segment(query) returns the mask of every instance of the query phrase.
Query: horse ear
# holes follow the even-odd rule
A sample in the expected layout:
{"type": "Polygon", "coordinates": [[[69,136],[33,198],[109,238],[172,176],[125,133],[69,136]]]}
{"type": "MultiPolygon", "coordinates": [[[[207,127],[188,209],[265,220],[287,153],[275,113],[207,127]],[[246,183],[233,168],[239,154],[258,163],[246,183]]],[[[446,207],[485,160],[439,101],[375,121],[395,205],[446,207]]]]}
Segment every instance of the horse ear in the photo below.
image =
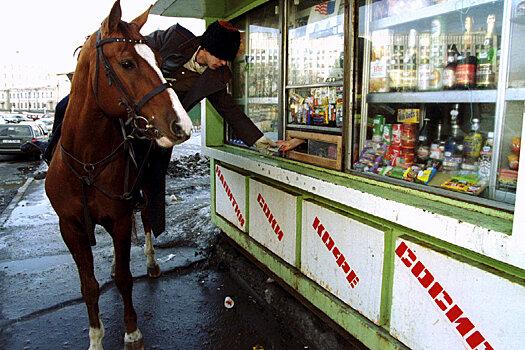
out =
{"type": "Polygon", "coordinates": [[[119,23],[120,23],[121,17],[121,13],[120,0],[116,0],[114,4],[108,17],[103,21],[102,26],[102,32],[107,35],[110,33],[115,32],[119,23]]]}
{"type": "Polygon", "coordinates": [[[140,30],[146,22],[148,18],[149,13],[152,7],[152,5],[150,5],[150,7],[141,15],[136,18],[132,21],[129,23],[132,23],[138,26],[138,30],[140,31],[140,30]]]}

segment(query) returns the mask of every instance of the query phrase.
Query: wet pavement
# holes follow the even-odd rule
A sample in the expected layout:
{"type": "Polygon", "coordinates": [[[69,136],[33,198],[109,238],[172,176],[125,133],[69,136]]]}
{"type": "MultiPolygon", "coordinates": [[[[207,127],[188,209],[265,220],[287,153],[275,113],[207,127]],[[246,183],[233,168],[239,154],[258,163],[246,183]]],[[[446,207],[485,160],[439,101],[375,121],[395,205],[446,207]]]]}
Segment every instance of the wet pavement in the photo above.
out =
{"type": "MultiPolygon", "coordinates": [[[[143,235],[132,246],[131,270],[134,277],[133,298],[146,349],[304,349],[306,344],[266,304],[256,297],[225,269],[218,269],[208,263],[208,256],[220,231],[210,223],[210,188],[209,175],[197,174],[169,179],[167,185],[167,231],[155,240],[156,255],[164,275],[157,279],[149,279],[146,274],[145,259],[142,249],[143,235]],[[228,309],[223,305],[227,295],[234,300],[234,308],[228,309]]],[[[29,178],[21,187],[11,203],[0,215],[0,349],[7,350],[34,349],[87,349],[89,345],[87,312],[80,293],[80,285],[76,267],[58,231],[58,221],[44,193],[44,180],[29,178]]],[[[103,343],[105,349],[122,349],[124,332],[123,314],[121,298],[110,276],[112,246],[110,236],[98,226],[96,232],[97,245],[93,249],[95,260],[95,272],[101,288],[100,309],[106,332],[103,343]]],[[[174,158],[196,153],[200,147],[198,140],[181,151],[174,150],[174,158]]]]}

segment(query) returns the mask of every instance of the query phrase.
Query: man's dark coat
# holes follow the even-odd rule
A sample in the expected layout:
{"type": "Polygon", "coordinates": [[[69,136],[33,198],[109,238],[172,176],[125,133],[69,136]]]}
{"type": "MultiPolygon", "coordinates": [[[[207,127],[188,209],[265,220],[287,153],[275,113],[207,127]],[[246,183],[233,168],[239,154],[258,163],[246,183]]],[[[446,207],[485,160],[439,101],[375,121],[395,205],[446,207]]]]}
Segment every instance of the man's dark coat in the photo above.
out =
{"type": "MultiPolygon", "coordinates": [[[[165,77],[169,79],[182,104],[187,112],[204,98],[208,99],[217,111],[232,128],[237,136],[245,143],[250,146],[258,139],[264,135],[235,103],[231,95],[227,93],[226,86],[232,75],[229,67],[222,67],[216,70],[206,69],[202,75],[188,70],[182,66],[191,59],[199,47],[200,37],[195,37],[192,32],[177,24],[165,30],[155,31],[146,37],[150,46],[159,53],[162,59],[162,71],[165,77]]],[[[145,175],[145,184],[149,197],[148,215],[151,221],[153,233],[157,236],[165,230],[165,179],[171,155],[172,149],[163,149],[157,146],[150,155],[150,165],[145,175]]]]}

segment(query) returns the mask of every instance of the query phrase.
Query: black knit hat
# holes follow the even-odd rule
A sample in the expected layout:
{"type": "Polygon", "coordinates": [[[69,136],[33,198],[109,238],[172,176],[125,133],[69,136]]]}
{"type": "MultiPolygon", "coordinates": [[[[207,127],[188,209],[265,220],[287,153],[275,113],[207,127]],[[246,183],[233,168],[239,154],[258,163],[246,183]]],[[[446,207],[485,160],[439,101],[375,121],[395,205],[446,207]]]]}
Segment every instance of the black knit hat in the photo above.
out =
{"type": "Polygon", "coordinates": [[[222,60],[232,61],[236,56],[240,46],[240,34],[238,30],[232,26],[231,22],[223,21],[216,21],[210,24],[200,39],[200,45],[214,56],[222,60]]]}

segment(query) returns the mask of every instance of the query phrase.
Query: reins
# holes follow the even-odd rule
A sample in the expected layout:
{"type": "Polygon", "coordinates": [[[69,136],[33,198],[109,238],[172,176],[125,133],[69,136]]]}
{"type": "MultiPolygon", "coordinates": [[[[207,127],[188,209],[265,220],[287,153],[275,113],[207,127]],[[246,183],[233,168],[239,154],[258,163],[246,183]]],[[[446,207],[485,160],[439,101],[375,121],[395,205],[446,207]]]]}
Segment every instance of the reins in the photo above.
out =
{"type": "MultiPolygon", "coordinates": [[[[102,61],[104,72],[108,79],[110,86],[114,84],[120,95],[122,103],[126,106],[128,117],[134,118],[139,117],[147,121],[145,117],[140,117],[140,109],[153,97],[164,90],[170,87],[169,83],[163,83],[144,96],[140,101],[136,103],[133,98],[124,87],[103,51],[103,45],[108,43],[115,42],[138,44],[147,44],[147,40],[137,39],[111,38],[101,39],[101,30],[99,29],[97,33],[96,44],[97,54],[95,78],[94,91],[96,103],[100,107],[97,90],[98,88],[98,80],[99,62],[102,61]]],[[[158,132],[155,128],[153,132],[157,133],[158,132]]]]}
{"type": "Polygon", "coordinates": [[[101,32],[99,28],[95,45],[97,52],[94,94],[97,105],[102,110],[98,100],[98,83],[99,61],[102,61],[104,71],[110,86],[114,85],[120,96],[121,103],[125,106],[128,117],[125,125],[131,125],[132,131],[128,134],[122,119],[119,119],[123,141],[105,157],[95,163],[87,163],[80,160],[64,148],[61,141],[60,146],[62,158],[67,166],[82,183],[82,189],[85,227],[89,239],[90,245],[94,246],[96,242],[94,234],[94,225],[89,210],[87,196],[87,187],[93,187],[111,199],[128,201],[135,198],[138,193],[139,187],[155,138],[160,136],[160,132],[144,117],[139,114],[143,106],[153,97],[171,86],[167,83],[161,84],[145,95],[139,102],[135,102],[120,80],[104,53],[102,48],[104,44],[115,42],[138,44],[147,44],[147,40],[140,40],[121,38],[111,38],[101,39],[101,32]],[[120,195],[110,193],[95,182],[95,180],[122,149],[127,153],[124,180],[124,193],[120,195]],[[148,150],[140,167],[136,162],[131,145],[131,139],[150,139],[148,150]],[[138,172],[132,186],[129,185],[131,161],[138,172]],[[68,157],[83,168],[85,175],[80,174],[67,159],[68,157]],[[146,123],[142,128],[141,123],[146,123]],[[152,131],[154,136],[149,135],[152,131]]]}

